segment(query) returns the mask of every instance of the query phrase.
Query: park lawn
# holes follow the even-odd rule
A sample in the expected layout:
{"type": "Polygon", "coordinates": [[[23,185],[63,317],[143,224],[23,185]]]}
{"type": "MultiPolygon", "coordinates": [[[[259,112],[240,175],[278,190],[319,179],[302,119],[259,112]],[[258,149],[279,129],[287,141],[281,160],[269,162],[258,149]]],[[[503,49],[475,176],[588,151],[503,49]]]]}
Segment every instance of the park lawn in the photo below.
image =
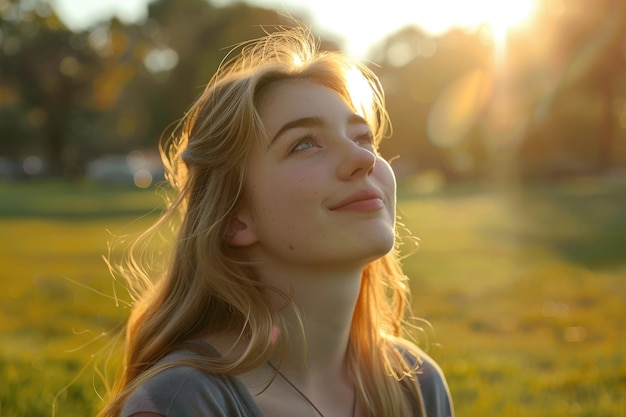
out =
{"type": "MultiPolygon", "coordinates": [[[[623,311],[626,299],[626,187],[618,182],[594,179],[549,186],[495,188],[466,185],[420,195],[407,182],[400,189],[399,208],[403,223],[420,239],[419,249],[405,260],[405,269],[410,278],[415,313],[422,330],[416,333],[422,345],[440,364],[448,378],[458,416],[626,416],[626,316],[623,311]]],[[[129,299],[122,284],[112,279],[102,258],[113,236],[140,231],[156,218],[151,210],[161,204],[151,191],[44,183],[38,184],[0,185],[0,262],[1,268],[0,325],[0,415],[4,417],[22,416],[93,416],[101,405],[97,393],[103,390],[100,376],[94,370],[95,362],[119,363],[119,352],[109,355],[109,343],[127,315],[129,299]]],[[[403,254],[411,251],[410,239],[404,239],[403,254]]]]}
{"type": "Polygon", "coordinates": [[[434,330],[425,325],[424,338],[433,341],[432,351],[446,372],[459,415],[518,416],[626,416],[626,314],[626,209],[626,187],[617,183],[585,180],[551,187],[534,186],[530,188],[469,192],[462,190],[421,198],[404,198],[400,206],[408,227],[421,238],[419,250],[405,265],[411,280],[414,309],[418,316],[425,317],[434,330]]]}

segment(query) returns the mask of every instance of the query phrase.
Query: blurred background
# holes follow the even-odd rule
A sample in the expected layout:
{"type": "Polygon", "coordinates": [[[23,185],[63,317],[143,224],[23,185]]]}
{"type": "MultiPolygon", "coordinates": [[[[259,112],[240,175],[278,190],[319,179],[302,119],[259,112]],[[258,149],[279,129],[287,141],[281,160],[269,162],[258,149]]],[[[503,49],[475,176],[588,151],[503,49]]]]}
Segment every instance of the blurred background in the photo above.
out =
{"type": "Polygon", "coordinates": [[[458,415],[521,416],[626,416],[626,24],[626,0],[445,0],[431,2],[388,0],[381,4],[345,1],[199,0],[0,0],[0,284],[0,416],[93,415],[100,407],[105,378],[96,370],[118,365],[121,356],[107,347],[127,315],[130,299],[103,260],[117,236],[133,235],[151,223],[163,207],[158,185],[164,178],[156,144],[171,130],[234,44],[263,35],[262,25],[291,25],[294,17],[312,28],[326,50],[344,50],[367,63],[382,81],[394,130],[391,138],[382,143],[381,153],[392,160],[399,184],[399,210],[403,223],[421,240],[417,252],[404,261],[413,292],[414,313],[426,320],[418,336],[426,350],[440,363],[449,380],[458,415]]]}

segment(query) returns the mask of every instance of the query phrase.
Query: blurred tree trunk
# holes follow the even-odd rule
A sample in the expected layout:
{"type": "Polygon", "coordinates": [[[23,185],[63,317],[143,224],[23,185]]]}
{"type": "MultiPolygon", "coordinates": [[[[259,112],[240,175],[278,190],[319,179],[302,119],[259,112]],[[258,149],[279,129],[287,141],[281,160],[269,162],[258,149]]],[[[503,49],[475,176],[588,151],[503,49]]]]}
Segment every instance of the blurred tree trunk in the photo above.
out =
{"type": "Polygon", "coordinates": [[[66,98],[61,96],[57,102],[48,107],[48,121],[45,126],[45,146],[44,150],[46,159],[48,162],[48,175],[55,177],[61,177],[64,173],[64,156],[67,144],[67,128],[69,120],[69,108],[70,104],[66,98]]]}
{"type": "MultiPolygon", "coordinates": [[[[63,176],[66,151],[70,134],[69,130],[70,118],[81,106],[76,100],[89,86],[91,72],[95,62],[93,52],[88,48],[87,33],[73,33],[63,25],[51,10],[47,13],[40,13],[40,9],[29,8],[26,2],[14,1],[0,11],[0,18],[3,12],[12,18],[2,21],[1,29],[4,41],[10,40],[12,46],[9,53],[2,55],[2,74],[0,85],[6,84],[19,96],[14,107],[23,114],[24,126],[18,137],[11,139],[20,141],[17,157],[23,157],[29,154],[43,154],[48,176],[63,176]],[[35,146],[24,146],[36,141],[35,146]]],[[[8,49],[4,44],[4,53],[8,49]]],[[[41,7],[49,7],[42,3],[41,7]]]]}
{"type": "Polygon", "coordinates": [[[614,113],[613,109],[614,103],[614,83],[612,77],[608,77],[601,80],[599,86],[599,90],[601,102],[599,145],[599,160],[600,170],[607,171],[611,168],[612,164],[614,133],[614,113]]]}
{"type": "Polygon", "coordinates": [[[616,89],[619,84],[619,79],[623,80],[626,73],[626,37],[626,0],[605,0],[603,7],[603,19],[598,19],[596,41],[597,51],[594,58],[591,62],[588,71],[581,80],[584,87],[596,92],[600,104],[598,144],[598,160],[599,170],[605,172],[611,169],[613,161],[613,155],[615,136],[615,119],[616,89]]]}

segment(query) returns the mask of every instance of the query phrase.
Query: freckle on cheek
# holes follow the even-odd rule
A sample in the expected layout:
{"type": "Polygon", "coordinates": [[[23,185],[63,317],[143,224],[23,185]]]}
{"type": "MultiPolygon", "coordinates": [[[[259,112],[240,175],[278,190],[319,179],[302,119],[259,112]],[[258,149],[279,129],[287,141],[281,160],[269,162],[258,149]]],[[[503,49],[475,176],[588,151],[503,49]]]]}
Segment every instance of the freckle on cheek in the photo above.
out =
{"type": "Polygon", "coordinates": [[[288,248],[293,251],[295,249],[293,245],[289,245],[288,248]]]}

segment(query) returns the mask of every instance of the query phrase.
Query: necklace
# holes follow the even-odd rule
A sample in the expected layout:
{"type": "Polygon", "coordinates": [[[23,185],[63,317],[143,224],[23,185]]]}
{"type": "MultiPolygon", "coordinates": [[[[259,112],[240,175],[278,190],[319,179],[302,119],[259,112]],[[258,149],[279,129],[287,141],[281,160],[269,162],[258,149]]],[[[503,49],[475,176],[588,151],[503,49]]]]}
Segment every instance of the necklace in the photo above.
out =
{"type": "MultiPolygon", "coordinates": [[[[315,410],[321,417],[326,417],[322,413],[308,397],[293,383],[277,368],[269,362],[267,362],[270,367],[286,382],[315,410]]],[[[356,410],[356,402],[357,396],[355,391],[352,407],[352,416],[354,417],[356,410]]]]}

